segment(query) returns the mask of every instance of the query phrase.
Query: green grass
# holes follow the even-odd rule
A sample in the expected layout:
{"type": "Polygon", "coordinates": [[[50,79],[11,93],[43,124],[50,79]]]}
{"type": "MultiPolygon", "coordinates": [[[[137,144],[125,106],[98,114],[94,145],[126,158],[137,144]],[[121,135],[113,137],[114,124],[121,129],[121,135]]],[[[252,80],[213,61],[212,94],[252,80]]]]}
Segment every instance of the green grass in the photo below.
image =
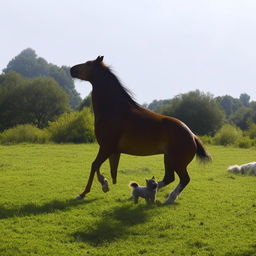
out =
{"type": "MultiPolygon", "coordinates": [[[[144,185],[145,179],[155,175],[159,181],[163,176],[163,159],[161,155],[149,157],[138,157],[122,155],[118,175],[118,184],[110,186],[110,192],[104,194],[96,179],[90,194],[82,201],[71,200],[83,190],[89,173],[90,165],[94,158],[98,149],[98,145],[41,145],[25,144],[12,146],[0,146],[0,255],[6,256],[25,255],[119,255],[168,255],[241,256],[249,256],[256,255],[256,177],[230,174],[225,170],[229,165],[255,161],[256,149],[240,149],[228,147],[207,146],[208,150],[214,158],[213,163],[205,166],[193,161],[189,167],[191,182],[178,199],[174,205],[163,205],[166,195],[177,184],[178,180],[159,191],[157,196],[158,204],[149,207],[141,198],[138,205],[134,205],[132,201],[128,200],[130,196],[129,181],[135,180],[144,185]]],[[[110,178],[108,163],[102,166],[102,172],[106,177],[110,178]]]]}

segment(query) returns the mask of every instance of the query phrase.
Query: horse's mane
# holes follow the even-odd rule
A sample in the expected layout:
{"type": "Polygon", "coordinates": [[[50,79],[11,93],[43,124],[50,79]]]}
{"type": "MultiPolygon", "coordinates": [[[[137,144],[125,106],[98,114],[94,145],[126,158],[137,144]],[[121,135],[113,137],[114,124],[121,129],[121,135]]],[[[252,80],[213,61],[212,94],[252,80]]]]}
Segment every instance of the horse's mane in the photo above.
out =
{"type": "Polygon", "coordinates": [[[108,89],[113,90],[111,91],[113,94],[117,94],[115,96],[119,97],[118,101],[125,103],[130,103],[130,104],[135,106],[139,106],[139,105],[134,98],[134,96],[132,92],[122,84],[118,77],[115,75],[111,67],[107,66],[102,62],[101,63],[101,67],[104,72],[104,75],[106,79],[107,77],[106,81],[108,81],[108,89]]]}

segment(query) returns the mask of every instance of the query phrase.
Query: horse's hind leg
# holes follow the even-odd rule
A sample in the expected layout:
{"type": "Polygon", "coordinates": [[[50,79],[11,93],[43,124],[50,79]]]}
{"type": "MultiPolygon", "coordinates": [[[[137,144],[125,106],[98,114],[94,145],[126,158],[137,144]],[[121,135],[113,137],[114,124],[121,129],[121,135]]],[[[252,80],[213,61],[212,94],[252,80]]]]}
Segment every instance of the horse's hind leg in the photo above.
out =
{"type": "Polygon", "coordinates": [[[165,186],[169,184],[175,180],[174,171],[174,167],[172,161],[172,160],[168,154],[165,154],[164,157],[165,174],[165,175],[162,181],[158,182],[158,189],[165,186]]]}
{"type": "Polygon", "coordinates": [[[120,153],[116,153],[116,154],[111,155],[109,158],[110,167],[112,180],[113,184],[116,184],[117,172],[119,162],[120,158],[120,153]]]}
{"type": "Polygon", "coordinates": [[[171,204],[174,203],[174,202],[178,196],[188,184],[190,182],[190,178],[188,174],[187,169],[183,167],[183,168],[176,169],[176,173],[177,173],[180,179],[180,182],[174,190],[170,193],[166,202],[167,204],[171,204]]]}

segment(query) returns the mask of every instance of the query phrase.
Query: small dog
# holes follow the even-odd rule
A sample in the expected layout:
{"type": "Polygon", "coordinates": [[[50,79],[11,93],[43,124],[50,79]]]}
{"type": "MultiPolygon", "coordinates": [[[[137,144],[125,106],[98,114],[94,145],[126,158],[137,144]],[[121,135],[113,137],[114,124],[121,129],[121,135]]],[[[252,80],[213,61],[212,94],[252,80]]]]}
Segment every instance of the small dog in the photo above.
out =
{"type": "Polygon", "coordinates": [[[138,203],[138,198],[141,197],[145,199],[147,203],[154,203],[156,198],[157,189],[158,185],[157,181],[156,181],[154,176],[153,175],[152,179],[146,179],[146,187],[138,186],[140,185],[136,182],[130,182],[129,186],[133,189],[132,193],[132,197],[134,201],[134,203],[138,203]]]}

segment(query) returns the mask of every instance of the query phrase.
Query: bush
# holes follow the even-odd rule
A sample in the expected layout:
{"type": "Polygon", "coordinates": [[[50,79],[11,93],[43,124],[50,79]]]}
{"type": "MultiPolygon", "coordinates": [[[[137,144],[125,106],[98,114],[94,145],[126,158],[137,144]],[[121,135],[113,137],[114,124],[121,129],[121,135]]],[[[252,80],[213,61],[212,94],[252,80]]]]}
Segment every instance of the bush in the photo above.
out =
{"type": "Polygon", "coordinates": [[[256,139],[256,123],[250,123],[248,131],[246,132],[251,139],[256,139]]]}
{"type": "Polygon", "coordinates": [[[51,140],[57,143],[67,143],[71,142],[78,143],[87,143],[94,142],[95,140],[93,125],[93,116],[89,108],[85,108],[80,112],[74,112],[66,113],[62,115],[54,122],[50,122],[49,125],[48,130],[50,134],[50,140],[51,140]]]}
{"type": "Polygon", "coordinates": [[[46,130],[42,130],[34,126],[29,124],[24,124],[26,125],[19,125],[13,128],[4,131],[4,132],[0,134],[0,143],[3,144],[13,144],[25,142],[34,143],[44,143],[48,141],[49,139],[49,135],[46,130]]]}
{"type": "Polygon", "coordinates": [[[213,137],[205,135],[204,136],[200,136],[200,138],[204,145],[205,144],[213,144],[213,137]]]}
{"type": "Polygon", "coordinates": [[[243,148],[250,148],[253,144],[253,139],[252,141],[249,137],[245,136],[246,137],[242,137],[238,139],[236,145],[237,143],[238,147],[243,148]]]}
{"type": "Polygon", "coordinates": [[[237,127],[230,124],[226,124],[217,132],[214,138],[214,140],[215,144],[220,145],[225,145],[223,146],[231,145],[235,144],[238,139],[242,137],[242,131],[238,128],[237,127]]]}

